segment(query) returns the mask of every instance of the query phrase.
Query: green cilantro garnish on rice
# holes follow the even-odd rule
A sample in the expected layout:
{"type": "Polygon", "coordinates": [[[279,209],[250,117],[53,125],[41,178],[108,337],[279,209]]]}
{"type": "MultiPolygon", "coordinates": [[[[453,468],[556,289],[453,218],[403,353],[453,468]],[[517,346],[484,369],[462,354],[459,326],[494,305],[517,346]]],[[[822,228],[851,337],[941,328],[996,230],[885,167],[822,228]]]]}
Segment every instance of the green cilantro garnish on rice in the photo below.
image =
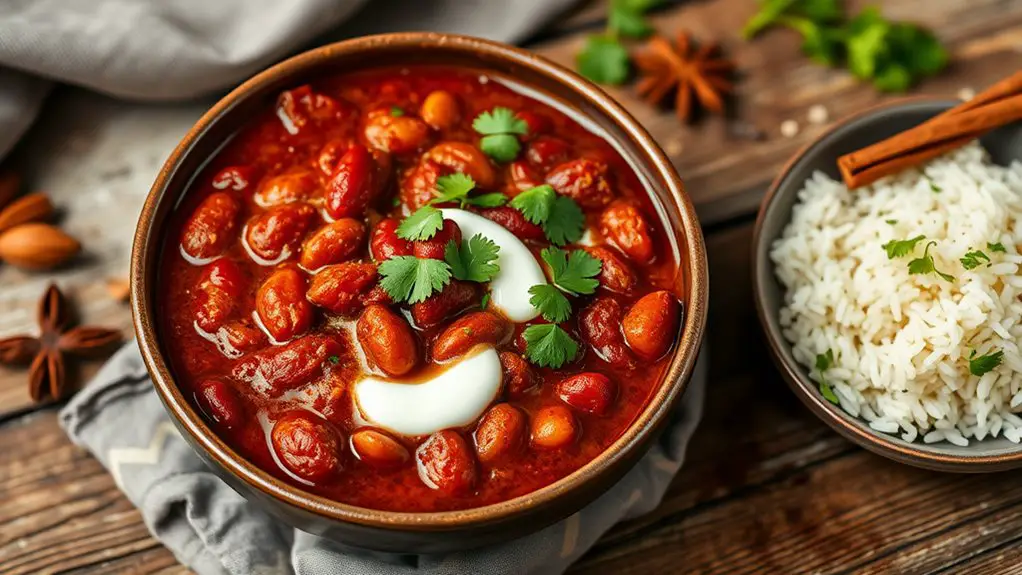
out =
{"type": "Polygon", "coordinates": [[[990,264],[991,260],[985,253],[979,250],[971,250],[964,255],[960,260],[963,266],[967,270],[971,270],[985,263],[990,264]]]}
{"type": "Polygon", "coordinates": [[[1006,253],[1006,249],[1003,244],[999,242],[995,243],[991,243],[987,242],[987,247],[991,252],[1006,253]]]}
{"type": "Polygon", "coordinates": [[[952,275],[939,271],[935,266],[933,258],[929,253],[930,248],[938,243],[935,241],[930,241],[926,246],[922,257],[911,260],[908,265],[910,275],[914,275],[934,273],[947,281],[951,282],[955,279],[952,275]]]}
{"type": "Polygon", "coordinates": [[[834,405],[839,405],[839,400],[832,388],[827,381],[824,373],[833,366],[834,360],[834,355],[832,350],[828,349],[825,354],[816,354],[815,368],[819,373],[820,382],[819,383],[819,389],[822,396],[834,405]]]}
{"type": "Polygon", "coordinates": [[[971,374],[977,376],[982,376],[1000,365],[1004,356],[1003,351],[999,351],[984,355],[978,357],[976,350],[972,350],[969,359],[969,369],[971,374]]]}
{"type": "Polygon", "coordinates": [[[892,240],[881,246],[886,252],[889,259],[893,259],[906,256],[912,253],[918,243],[926,238],[923,234],[906,240],[892,240]]]}

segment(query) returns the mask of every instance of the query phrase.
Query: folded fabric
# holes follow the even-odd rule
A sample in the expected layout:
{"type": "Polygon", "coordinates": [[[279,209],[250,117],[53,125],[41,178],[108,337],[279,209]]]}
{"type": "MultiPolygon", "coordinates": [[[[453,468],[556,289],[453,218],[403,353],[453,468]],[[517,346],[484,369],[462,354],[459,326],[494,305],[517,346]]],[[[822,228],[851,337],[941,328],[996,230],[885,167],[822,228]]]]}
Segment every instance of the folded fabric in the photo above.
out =
{"type": "Polygon", "coordinates": [[[493,546],[444,555],[386,554],[355,549],[285,526],[239,495],[208,469],[179,435],[156,394],[135,343],[128,344],[107,363],[92,382],[61,411],[60,422],[74,442],[88,449],[105,465],[123,492],[140,510],[148,529],[184,563],[201,575],[229,574],[365,575],[560,574],[614,524],[655,509],[682,463],[687,445],[701,414],[705,384],[704,361],[700,361],[687,391],[660,440],[621,481],[587,507],[563,521],[526,537],[493,546]]]}

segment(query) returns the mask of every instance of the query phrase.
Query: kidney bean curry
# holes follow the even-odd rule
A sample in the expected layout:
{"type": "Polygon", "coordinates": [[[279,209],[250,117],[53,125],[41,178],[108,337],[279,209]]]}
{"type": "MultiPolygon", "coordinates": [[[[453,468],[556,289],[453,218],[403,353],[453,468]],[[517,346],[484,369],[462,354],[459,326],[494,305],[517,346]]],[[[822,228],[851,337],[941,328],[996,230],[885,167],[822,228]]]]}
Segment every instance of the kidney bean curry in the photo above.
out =
{"type": "Polygon", "coordinates": [[[160,283],[161,332],[176,380],[226,444],[279,479],[340,502],[380,510],[423,512],[463,509],[500,502],[542,488],[582,467],[613,443],[640,413],[664,376],[683,312],[677,293],[679,263],[640,179],[608,142],[556,109],[512,89],[512,84],[463,69],[415,67],[349,74],[281,92],[275,106],[252,118],[197,177],[173,218],[164,249],[160,283]]]}

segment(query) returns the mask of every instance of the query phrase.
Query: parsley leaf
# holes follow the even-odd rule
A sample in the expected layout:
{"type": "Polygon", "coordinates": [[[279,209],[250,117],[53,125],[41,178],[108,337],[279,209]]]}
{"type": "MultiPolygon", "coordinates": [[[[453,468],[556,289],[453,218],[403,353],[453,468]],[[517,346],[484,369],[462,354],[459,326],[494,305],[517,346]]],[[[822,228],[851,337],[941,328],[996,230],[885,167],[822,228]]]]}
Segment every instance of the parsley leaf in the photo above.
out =
{"type": "Polygon", "coordinates": [[[564,330],[558,324],[539,324],[528,326],[522,334],[526,342],[526,357],[535,365],[557,369],[574,359],[578,353],[578,343],[564,330]]]}
{"type": "Polygon", "coordinates": [[[403,220],[396,230],[397,235],[404,239],[412,241],[421,241],[431,239],[443,226],[443,218],[441,212],[432,206],[427,205],[420,208],[403,220]]]}
{"type": "Polygon", "coordinates": [[[524,135],[528,133],[528,124],[522,119],[517,117],[511,109],[504,107],[497,107],[490,111],[484,112],[475,118],[472,125],[474,130],[481,135],[514,134],[524,135]]]}
{"type": "Polygon", "coordinates": [[[574,200],[566,196],[557,195],[551,206],[549,217],[542,227],[548,239],[555,245],[564,245],[578,241],[584,233],[585,217],[581,209],[574,200]]]}
{"type": "Polygon", "coordinates": [[[493,134],[484,136],[480,140],[479,145],[481,150],[487,155],[499,162],[509,162],[514,160],[517,156],[521,147],[520,143],[514,135],[508,134],[493,134]]]}
{"type": "Polygon", "coordinates": [[[499,248],[493,241],[480,234],[476,234],[459,246],[452,240],[446,246],[444,259],[449,266],[452,274],[458,280],[484,283],[492,280],[501,269],[495,262],[498,256],[499,248]]]}
{"type": "Polygon", "coordinates": [[[986,263],[990,263],[990,258],[983,252],[979,250],[973,250],[966,253],[960,260],[963,266],[967,270],[971,270],[979,266],[984,262],[979,260],[985,260],[986,263]]]}
{"type": "Polygon", "coordinates": [[[626,81],[630,73],[629,55],[626,49],[616,38],[606,35],[595,35],[589,37],[583,50],[576,55],[576,65],[579,73],[591,81],[602,84],[620,85],[626,81]]]}
{"type": "Polygon", "coordinates": [[[510,206],[519,210],[530,223],[541,225],[548,220],[550,213],[556,194],[552,186],[546,184],[534,187],[519,194],[510,201],[510,206]]]}
{"type": "Polygon", "coordinates": [[[532,296],[529,301],[531,305],[537,309],[547,321],[558,323],[566,321],[570,318],[572,310],[570,302],[564,294],[552,284],[538,284],[530,287],[529,292],[532,296]]]}
{"type": "Polygon", "coordinates": [[[582,250],[573,250],[570,254],[563,249],[551,247],[542,250],[541,257],[551,269],[552,281],[558,288],[572,295],[585,295],[594,293],[599,282],[595,277],[599,275],[602,268],[601,260],[582,250]]]}
{"type": "Polygon", "coordinates": [[[889,259],[893,259],[905,256],[911,254],[918,242],[925,239],[925,235],[920,235],[913,238],[905,240],[892,240],[881,246],[886,252],[889,259]]]}
{"type": "Polygon", "coordinates": [[[973,350],[969,357],[969,369],[971,374],[977,376],[981,376],[996,368],[1001,364],[1004,355],[1003,351],[999,351],[981,356],[976,356],[976,350],[973,350]]]}
{"type": "Polygon", "coordinates": [[[908,265],[910,275],[934,273],[945,280],[951,282],[955,280],[954,276],[947,274],[936,269],[933,257],[929,255],[929,249],[938,243],[935,241],[930,241],[926,246],[922,257],[911,260],[908,265]]]}
{"type": "Polygon", "coordinates": [[[825,354],[817,354],[815,360],[815,367],[819,374],[820,380],[819,385],[819,389],[823,397],[835,405],[839,405],[839,400],[832,388],[828,383],[825,377],[825,372],[833,366],[834,360],[834,355],[832,350],[829,348],[825,354]]]}
{"type": "Polygon", "coordinates": [[[450,267],[446,262],[434,259],[422,259],[411,256],[394,256],[382,263],[378,269],[381,279],[380,284],[390,297],[396,302],[406,301],[413,304],[423,301],[435,292],[442,290],[450,281],[451,275],[450,267]]]}
{"type": "Polygon", "coordinates": [[[1003,244],[999,242],[997,243],[989,243],[988,241],[987,245],[988,249],[992,252],[1006,253],[1006,249],[1003,244]]]}

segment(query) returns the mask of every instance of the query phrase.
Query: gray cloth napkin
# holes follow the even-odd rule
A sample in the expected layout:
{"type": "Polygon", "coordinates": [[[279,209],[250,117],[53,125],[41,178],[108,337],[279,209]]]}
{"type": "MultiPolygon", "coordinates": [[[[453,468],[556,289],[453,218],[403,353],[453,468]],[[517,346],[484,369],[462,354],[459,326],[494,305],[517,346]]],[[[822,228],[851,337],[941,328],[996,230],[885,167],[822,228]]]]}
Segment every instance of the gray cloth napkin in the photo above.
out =
{"type": "Polygon", "coordinates": [[[647,513],[658,505],[684,458],[686,448],[701,415],[705,385],[704,359],[699,360],[692,380],[665,433],[644,458],[620,482],[587,507],[559,523],[517,540],[464,552],[441,555],[392,555],[353,549],[285,526],[240,496],[208,469],[175,430],[154,390],[136,345],[130,342],[101,369],[99,375],[60,412],[60,422],[73,441],[91,451],[109,470],[120,488],[139,509],[148,528],[183,563],[202,575],[227,574],[365,575],[560,574],[615,523],[647,513]]]}

